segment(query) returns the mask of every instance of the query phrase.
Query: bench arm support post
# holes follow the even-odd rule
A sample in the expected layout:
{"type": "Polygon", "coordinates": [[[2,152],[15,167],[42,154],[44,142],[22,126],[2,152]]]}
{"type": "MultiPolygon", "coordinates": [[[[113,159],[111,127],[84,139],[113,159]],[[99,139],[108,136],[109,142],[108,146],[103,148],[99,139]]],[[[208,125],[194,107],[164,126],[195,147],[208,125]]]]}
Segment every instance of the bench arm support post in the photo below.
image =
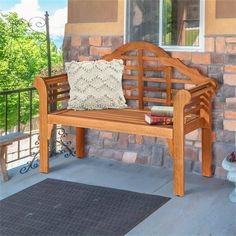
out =
{"type": "Polygon", "coordinates": [[[37,77],[34,81],[34,85],[37,89],[39,94],[39,129],[40,149],[40,172],[43,173],[48,173],[49,169],[48,147],[49,132],[48,127],[48,102],[47,104],[48,96],[47,89],[43,79],[41,77],[37,77]]]}
{"type": "Polygon", "coordinates": [[[185,139],[184,134],[184,108],[186,104],[190,101],[191,97],[190,93],[186,90],[180,90],[176,95],[174,102],[174,114],[173,135],[173,146],[174,168],[174,195],[180,196],[184,196],[184,143],[185,139]]]}

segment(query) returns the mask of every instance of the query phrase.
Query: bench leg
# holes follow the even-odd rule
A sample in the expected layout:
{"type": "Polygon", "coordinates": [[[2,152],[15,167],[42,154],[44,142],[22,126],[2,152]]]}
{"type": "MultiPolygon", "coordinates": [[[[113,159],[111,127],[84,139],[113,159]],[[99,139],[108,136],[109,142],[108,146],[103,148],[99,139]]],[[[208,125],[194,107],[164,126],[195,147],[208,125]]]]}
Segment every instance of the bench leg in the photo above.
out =
{"type": "Polygon", "coordinates": [[[182,135],[177,136],[179,137],[174,138],[174,146],[173,150],[174,158],[174,195],[180,196],[184,196],[184,185],[185,181],[184,174],[184,136],[182,135]]]}
{"type": "Polygon", "coordinates": [[[205,176],[209,177],[212,176],[212,146],[211,129],[209,128],[202,128],[202,175],[205,176]]]}
{"type": "Polygon", "coordinates": [[[49,163],[48,150],[48,125],[44,123],[42,124],[41,122],[40,127],[40,134],[39,132],[40,138],[40,172],[43,173],[48,173],[49,169],[49,163]]]}
{"type": "Polygon", "coordinates": [[[77,127],[76,130],[76,157],[79,158],[83,158],[85,155],[85,130],[86,129],[82,128],[77,127]]]}
{"type": "Polygon", "coordinates": [[[3,181],[7,181],[9,179],[6,167],[6,160],[7,150],[7,146],[1,146],[0,149],[0,170],[3,180],[3,181]]]}

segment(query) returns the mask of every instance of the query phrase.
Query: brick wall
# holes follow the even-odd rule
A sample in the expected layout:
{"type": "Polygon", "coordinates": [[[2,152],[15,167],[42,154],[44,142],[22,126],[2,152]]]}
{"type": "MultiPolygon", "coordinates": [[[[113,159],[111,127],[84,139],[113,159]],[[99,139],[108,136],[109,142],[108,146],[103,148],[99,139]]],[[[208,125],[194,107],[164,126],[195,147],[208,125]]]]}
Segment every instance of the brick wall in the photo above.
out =
{"type": "MultiPolygon", "coordinates": [[[[215,176],[225,178],[227,173],[221,168],[221,162],[225,156],[236,148],[236,79],[236,36],[210,36],[205,38],[205,53],[193,52],[172,52],[171,55],[180,59],[190,66],[198,68],[202,73],[216,79],[219,83],[220,87],[213,102],[213,131],[212,135],[213,147],[213,156],[214,172],[215,176]]],[[[169,154],[165,140],[159,138],[145,137],[144,136],[93,130],[87,130],[86,137],[87,146],[86,151],[88,156],[98,156],[110,158],[130,163],[137,163],[161,166],[172,169],[173,161],[169,154]]],[[[91,60],[98,59],[103,55],[111,52],[123,43],[123,38],[118,36],[82,36],[78,37],[65,37],[64,42],[64,61],[77,60],[91,60]]],[[[190,172],[201,173],[201,145],[200,138],[201,136],[200,129],[191,133],[186,136],[185,157],[185,171],[190,172]]],[[[74,140],[74,130],[70,127],[68,139],[74,140]]]]}

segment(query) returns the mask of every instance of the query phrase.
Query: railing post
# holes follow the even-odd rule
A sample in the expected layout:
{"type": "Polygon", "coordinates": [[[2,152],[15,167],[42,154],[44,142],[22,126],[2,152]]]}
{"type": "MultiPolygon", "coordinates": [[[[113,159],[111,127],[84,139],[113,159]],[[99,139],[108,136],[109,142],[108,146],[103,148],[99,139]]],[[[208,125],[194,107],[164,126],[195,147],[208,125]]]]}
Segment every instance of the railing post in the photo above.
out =
{"type": "Polygon", "coordinates": [[[47,50],[48,68],[48,76],[51,76],[52,69],[51,68],[51,58],[50,43],[50,39],[49,24],[49,15],[47,11],[46,11],[45,15],[45,19],[46,33],[47,50]]]}
{"type": "MultiPolygon", "coordinates": [[[[48,68],[48,76],[50,76],[52,75],[51,58],[51,51],[50,44],[51,46],[50,39],[49,22],[49,15],[47,11],[46,10],[45,17],[46,35],[47,48],[47,52],[48,68]]],[[[55,126],[52,131],[52,140],[51,138],[49,142],[50,148],[50,157],[53,153],[53,149],[54,151],[56,147],[56,133],[55,126]]],[[[50,112],[55,111],[56,109],[56,105],[57,104],[53,103],[51,104],[50,105],[50,112]]]]}

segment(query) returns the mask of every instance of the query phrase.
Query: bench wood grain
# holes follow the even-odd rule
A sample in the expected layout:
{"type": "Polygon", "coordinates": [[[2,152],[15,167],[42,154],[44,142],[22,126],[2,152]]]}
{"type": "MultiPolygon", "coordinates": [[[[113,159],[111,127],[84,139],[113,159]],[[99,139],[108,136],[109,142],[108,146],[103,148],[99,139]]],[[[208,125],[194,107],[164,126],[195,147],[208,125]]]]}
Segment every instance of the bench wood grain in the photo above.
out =
{"type": "Polygon", "coordinates": [[[205,176],[212,176],[212,165],[211,134],[212,130],[211,103],[212,98],[217,88],[217,83],[212,79],[199,73],[197,69],[189,67],[176,58],[171,58],[167,52],[153,44],[146,42],[132,42],[122,46],[110,54],[103,57],[104,60],[123,59],[125,67],[123,75],[123,89],[126,100],[137,105],[127,109],[111,110],[76,111],[58,108],[58,111],[50,112],[48,108],[51,103],[59,104],[69,98],[69,89],[68,79],[66,74],[43,78],[37,77],[33,85],[38,89],[40,100],[40,171],[47,174],[49,170],[48,151],[48,143],[53,125],[58,124],[76,127],[76,156],[82,158],[84,155],[85,146],[84,135],[84,128],[90,128],[150,136],[166,138],[171,156],[174,158],[174,194],[180,196],[184,196],[184,145],[185,135],[194,130],[200,128],[202,129],[202,174],[205,176]],[[170,126],[147,125],[144,121],[144,115],[152,104],[174,105],[174,124],[170,126]]]}

